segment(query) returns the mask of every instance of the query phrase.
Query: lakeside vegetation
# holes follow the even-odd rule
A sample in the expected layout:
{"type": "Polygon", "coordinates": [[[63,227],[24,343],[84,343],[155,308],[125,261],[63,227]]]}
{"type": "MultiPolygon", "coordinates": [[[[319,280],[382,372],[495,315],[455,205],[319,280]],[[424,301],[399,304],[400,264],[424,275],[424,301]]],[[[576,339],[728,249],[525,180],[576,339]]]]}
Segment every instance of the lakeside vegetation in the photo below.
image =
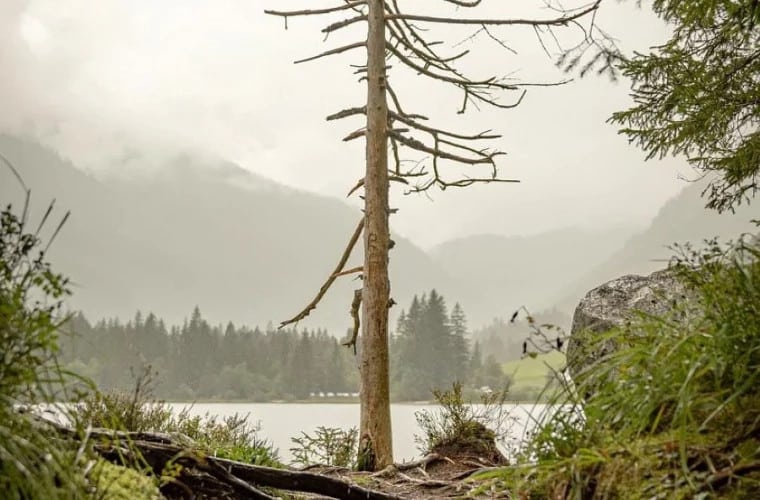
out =
{"type": "Polygon", "coordinates": [[[522,454],[519,465],[487,475],[526,498],[756,498],[760,493],[760,281],[760,244],[756,237],[747,237],[728,247],[713,242],[705,251],[682,250],[671,267],[690,293],[672,306],[672,311],[660,316],[641,315],[625,325],[603,334],[583,338],[591,350],[612,342],[618,347],[582,370],[573,383],[555,392],[551,402],[563,409],[543,416],[522,454]]]}
{"type": "MultiPolygon", "coordinates": [[[[639,314],[606,332],[575,331],[573,340],[598,354],[569,379],[555,376],[564,363],[561,353],[537,354],[523,344],[525,359],[503,363],[477,343],[470,345],[464,311],[456,304],[449,312],[444,298],[434,290],[413,299],[392,337],[392,382],[400,399],[418,399],[432,392],[440,406],[439,412],[418,412],[422,451],[443,454],[429,460],[466,468],[442,478],[429,473],[413,478],[402,471],[429,465],[395,464],[380,473],[338,472],[357,475],[330,485],[351,493],[358,483],[393,488],[385,473],[405,480],[404,497],[447,491],[459,495],[535,499],[760,498],[760,236],[747,234],[728,246],[711,241],[703,248],[679,247],[669,270],[687,290],[668,301],[668,311],[655,315],[639,314]],[[551,405],[510,465],[494,444],[503,414],[506,392],[482,390],[503,384],[531,392],[539,389],[551,405]],[[471,405],[460,382],[482,396],[480,406],[471,405]],[[452,392],[433,389],[451,384],[452,392]]],[[[15,213],[9,205],[0,212],[0,472],[0,491],[9,498],[132,498],[143,499],[199,497],[290,498],[290,493],[257,489],[262,482],[231,472],[265,464],[269,475],[283,471],[275,451],[244,418],[191,417],[187,412],[176,413],[152,392],[198,397],[219,394],[252,398],[282,397],[290,401],[341,388],[347,393],[356,389],[352,353],[326,332],[211,326],[196,308],[186,324],[168,329],[156,315],[139,315],[125,324],[113,319],[90,324],[81,313],[70,318],[64,309],[71,283],[47,262],[48,243],[39,238],[53,208],[36,224],[28,224],[29,190],[24,206],[15,213]],[[32,409],[62,401],[78,403],[63,408],[66,425],[44,419],[32,409]],[[167,369],[157,386],[151,366],[167,369]]],[[[684,2],[654,0],[655,12],[677,25],[672,40],[655,55],[638,55],[619,64],[633,80],[637,107],[613,117],[651,155],[680,152],[705,171],[724,171],[709,191],[709,205],[724,210],[756,191],[760,159],[756,82],[760,65],[759,2],[684,2]]],[[[305,465],[316,459],[333,468],[312,476],[324,479],[341,467],[364,469],[361,462],[374,463],[373,448],[362,447],[357,430],[321,429],[296,441],[305,465]]],[[[354,489],[359,498],[370,498],[369,491],[354,489]]],[[[300,485],[290,477],[281,489],[300,485]]],[[[547,341],[561,350],[560,336],[547,341]]],[[[67,216],[53,229],[53,240],[67,216]]]]}

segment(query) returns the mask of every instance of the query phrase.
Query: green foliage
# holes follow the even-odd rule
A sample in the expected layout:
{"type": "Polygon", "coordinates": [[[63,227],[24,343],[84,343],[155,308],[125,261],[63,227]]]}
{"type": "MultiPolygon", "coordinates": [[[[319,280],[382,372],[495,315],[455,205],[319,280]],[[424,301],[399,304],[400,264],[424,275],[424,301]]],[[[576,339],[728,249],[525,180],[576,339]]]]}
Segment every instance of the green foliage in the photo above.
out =
{"type": "MultiPolygon", "coordinates": [[[[427,400],[435,388],[447,387],[456,382],[473,382],[482,375],[483,365],[478,359],[474,360],[478,371],[473,373],[473,359],[470,353],[466,315],[459,304],[455,304],[450,315],[447,310],[444,298],[433,289],[428,295],[414,296],[408,311],[402,311],[398,321],[397,331],[391,342],[391,378],[393,397],[398,400],[427,400]]],[[[499,385],[505,382],[502,376],[497,376],[494,382],[499,385]]]]}
{"type": "Polygon", "coordinates": [[[77,418],[81,421],[96,427],[125,430],[139,432],[164,430],[166,422],[171,420],[173,414],[171,408],[163,402],[152,400],[151,396],[155,373],[147,366],[144,371],[138,375],[135,381],[135,386],[132,392],[114,391],[104,393],[97,391],[91,393],[77,404],[75,411],[77,418]]]}
{"type": "Polygon", "coordinates": [[[97,459],[89,474],[93,477],[97,493],[94,497],[110,500],[156,500],[163,498],[154,480],[138,471],[115,465],[102,459],[97,459]]]}
{"type": "Polygon", "coordinates": [[[0,357],[0,489],[4,498],[81,498],[94,489],[82,470],[86,452],[71,441],[62,438],[30,413],[19,411],[23,407],[30,408],[34,405],[51,405],[68,398],[62,389],[67,376],[58,366],[55,355],[58,349],[58,327],[63,319],[63,299],[68,293],[68,280],[52,271],[45,254],[49,244],[43,247],[40,233],[52,212],[52,204],[34,232],[28,228],[28,212],[29,192],[22,213],[17,215],[9,204],[0,213],[0,343],[2,350],[0,357]]]}
{"type": "Polygon", "coordinates": [[[756,28],[760,17],[760,6],[756,0],[654,0],[653,10],[672,26],[672,36],[667,42],[648,53],[636,53],[633,57],[620,59],[619,65],[623,74],[632,80],[633,108],[613,114],[611,121],[622,126],[621,132],[646,152],[648,158],[682,154],[698,169],[719,174],[710,181],[708,206],[721,210],[730,208],[758,190],[758,177],[760,170],[760,101],[757,97],[758,79],[760,75],[760,30],[756,28]]]}
{"type": "Polygon", "coordinates": [[[358,391],[358,375],[354,367],[355,359],[351,351],[340,345],[339,340],[324,330],[310,331],[283,330],[240,327],[232,324],[211,326],[196,307],[189,320],[180,327],[168,328],[162,320],[152,313],[145,315],[138,312],[133,319],[125,323],[116,320],[100,321],[92,325],[82,313],[76,314],[68,322],[65,328],[74,333],[62,341],[62,362],[71,369],[75,368],[91,376],[104,391],[129,389],[132,384],[132,372],[150,365],[161,371],[153,391],[162,398],[185,401],[203,399],[261,401],[307,399],[311,393],[351,394],[358,391]]]}
{"type": "MultiPolygon", "coordinates": [[[[45,251],[49,244],[43,250],[39,234],[49,215],[45,215],[36,232],[30,232],[27,227],[27,206],[19,218],[9,205],[0,212],[0,343],[3,347],[3,356],[0,365],[0,395],[11,401],[35,401],[40,395],[40,391],[49,389],[62,380],[61,373],[55,370],[55,355],[58,349],[58,329],[63,319],[63,298],[69,294],[67,278],[53,272],[46,258],[45,251]]],[[[47,213],[52,212],[52,204],[47,213]]]]}
{"type": "Polygon", "coordinates": [[[290,438],[295,445],[291,450],[294,458],[294,463],[304,466],[317,465],[322,465],[352,468],[356,466],[355,459],[357,457],[358,431],[355,427],[347,430],[336,428],[328,428],[321,426],[316,429],[314,436],[301,431],[301,436],[290,438]]]}
{"type": "Polygon", "coordinates": [[[529,493],[535,498],[559,497],[586,498],[693,498],[702,494],[749,498],[758,492],[760,481],[760,288],[760,246],[747,238],[728,248],[712,242],[707,250],[696,252],[685,246],[671,266],[691,292],[683,301],[673,304],[672,312],[662,317],[642,316],[625,326],[595,338],[599,342],[614,340],[620,349],[604,357],[576,378],[576,388],[568,387],[556,396],[555,406],[540,423],[525,456],[535,464],[501,472],[515,490],[529,493]]]}
{"type": "Polygon", "coordinates": [[[527,356],[522,359],[507,362],[501,365],[502,369],[512,380],[510,387],[510,397],[517,401],[534,401],[542,395],[549,397],[550,392],[545,392],[547,381],[555,382],[555,374],[559,373],[565,366],[565,356],[563,352],[554,351],[543,354],[539,354],[535,357],[527,356]]]}
{"type": "Polygon", "coordinates": [[[75,411],[78,420],[92,426],[136,432],[163,432],[173,434],[179,439],[190,438],[186,445],[214,456],[258,465],[279,466],[277,452],[270,443],[258,436],[259,429],[248,422],[248,416],[233,415],[220,419],[215,416],[190,415],[190,408],[185,408],[176,414],[166,402],[152,398],[153,373],[148,369],[138,377],[133,392],[129,393],[123,392],[93,393],[78,404],[75,411]]]}
{"type": "Polygon", "coordinates": [[[443,447],[447,447],[454,443],[465,448],[477,449],[484,444],[504,439],[508,434],[513,421],[505,405],[507,398],[507,387],[500,391],[480,394],[480,399],[475,405],[465,399],[461,383],[454,383],[449,391],[434,390],[433,394],[440,408],[435,411],[423,410],[415,413],[417,423],[423,434],[414,436],[420,452],[429,453],[443,447]]]}
{"type": "Polygon", "coordinates": [[[166,431],[183,434],[193,439],[194,443],[213,456],[259,465],[275,467],[281,466],[277,456],[277,451],[270,442],[258,436],[259,427],[252,425],[248,422],[248,416],[234,415],[219,419],[215,416],[205,415],[190,416],[186,408],[165,426],[166,431]]]}

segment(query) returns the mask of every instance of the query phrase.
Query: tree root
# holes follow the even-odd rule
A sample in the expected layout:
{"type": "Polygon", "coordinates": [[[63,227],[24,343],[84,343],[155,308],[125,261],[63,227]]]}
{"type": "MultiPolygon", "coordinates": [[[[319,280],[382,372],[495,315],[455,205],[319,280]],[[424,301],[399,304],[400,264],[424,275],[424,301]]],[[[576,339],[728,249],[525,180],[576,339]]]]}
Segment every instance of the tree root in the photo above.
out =
{"type": "Polygon", "coordinates": [[[312,493],[327,497],[344,500],[398,500],[402,497],[368,489],[332,477],[306,472],[260,466],[210,456],[177,444],[173,436],[167,434],[142,432],[138,433],[113,431],[106,429],[92,429],[84,437],[74,430],[51,422],[46,422],[60,433],[76,439],[89,439],[95,452],[108,461],[123,466],[146,466],[150,473],[162,479],[162,493],[171,498],[184,498],[190,490],[195,498],[231,498],[272,500],[277,498],[261,490],[263,488],[312,493]]]}

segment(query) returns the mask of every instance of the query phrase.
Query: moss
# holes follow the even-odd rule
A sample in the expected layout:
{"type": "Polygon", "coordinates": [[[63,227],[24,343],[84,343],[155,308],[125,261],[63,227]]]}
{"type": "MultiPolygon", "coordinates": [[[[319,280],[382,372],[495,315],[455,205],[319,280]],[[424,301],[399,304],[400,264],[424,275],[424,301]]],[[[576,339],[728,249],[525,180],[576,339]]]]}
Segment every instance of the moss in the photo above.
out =
{"type": "Polygon", "coordinates": [[[152,500],[162,498],[155,480],[133,469],[114,465],[100,458],[90,473],[90,477],[97,493],[95,497],[110,500],[152,500]]]}
{"type": "Polygon", "coordinates": [[[496,434],[482,423],[475,421],[468,421],[460,425],[458,434],[444,437],[434,445],[431,451],[439,455],[451,458],[477,458],[493,464],[506,464],[507,460],[499,450],[496,444],[496,434]]]}

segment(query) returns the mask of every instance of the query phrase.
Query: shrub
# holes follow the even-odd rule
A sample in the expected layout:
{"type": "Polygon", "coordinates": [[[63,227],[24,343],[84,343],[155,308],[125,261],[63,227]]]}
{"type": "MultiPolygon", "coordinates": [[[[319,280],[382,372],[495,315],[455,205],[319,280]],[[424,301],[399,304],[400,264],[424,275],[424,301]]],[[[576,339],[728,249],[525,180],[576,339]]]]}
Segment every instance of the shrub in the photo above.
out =
{"type": "MultiPolygon", "coordinates": [[[[0,356],[0,490],[5,498],[77,498],[92,493],[93,486],[82,471],[84,455],[72,441],[62,438],[30,412],[22,412],[21,408],[32,408],[37,405],[52,405],[69,397],[63,390],[67,374],[59,368],[56,359],[59,326],[65,318],[63,311],[63,299],[69,292],[67,279],[53,271],[46,259],[46,251],[52,239],[44,246],[39,234],[52,212],[52,204],[35,231],[29,230],[29,192],[20,215],[9,205],[0,211],[0,345],[2,349],[0,356]]],[[[63,224],[64,217],[52,237],[63,224]]]]}
{"type": "Polygon", "coordinates": [[[497,454],[498,461],[503,459],[494,446],[497,441],[505,442],[513,421],[505,404],[507,400],[507,390],[481,394],[478,404],[472,404],[464,400],[461,383],[453,383],[451,391],[435,390],[433,393],[436,401],[441,407],[435,411],[423,410],[415,413],[416,421],[423,433],[414,437],[422,453],[445,451],[456,454],[460,451],[470,451],[487,455],[497,454]]]}
{"type": "Polygon", "coordinates": [[[355,427],[347,430],[336,428],[328,428],[320,426],[316,430],[313,436],[305,432],[301,432],[301,436],[290,438],[296,446],[290,449],[294,458],[294,463],[304,466],[321,465],[351,468],[356,467],[355,458],[357,457],[358,431],[355,427]]]}
{"type": "Polygon", "coordinates": [[[536,498],[556,497],[609,498],[617,497],[688,498],[715,494],[749,498],[758,493],[760,462],[760,270],[760,248],[756,240],[745,238],[727,248],[713,241],[701,252],[682,246],[671,267],[691,292],[691,296],[662,317],[641,316],[629,324],[597,337],[596,342],[615,341],[620,348],[597,362],[554,399],[559,409],[545,416],[523,458],[533,462],[532,466],[502,471],[500,478],[508,478],[514,490],[536,498]]]}
{"type": "Polygon", "coordinates": [[[155,373],[148,366],[136,379],[135,387],[132,392],[112,391],[107,393],[93,392],[78,405],[75,410],[77,419],[92,426],[136,432],[162,432],[175,434],[179,440],[189,438],[188,445],[214,456],[258,465],[279,466],[277,454],[271,443],[258,436],[258,427],[250,424],[247,416],[234,415],[220,419],[214,416],[190,415],[190,408],[185,408],[176,414],[166,402],[152,398],[155,373]]]}

